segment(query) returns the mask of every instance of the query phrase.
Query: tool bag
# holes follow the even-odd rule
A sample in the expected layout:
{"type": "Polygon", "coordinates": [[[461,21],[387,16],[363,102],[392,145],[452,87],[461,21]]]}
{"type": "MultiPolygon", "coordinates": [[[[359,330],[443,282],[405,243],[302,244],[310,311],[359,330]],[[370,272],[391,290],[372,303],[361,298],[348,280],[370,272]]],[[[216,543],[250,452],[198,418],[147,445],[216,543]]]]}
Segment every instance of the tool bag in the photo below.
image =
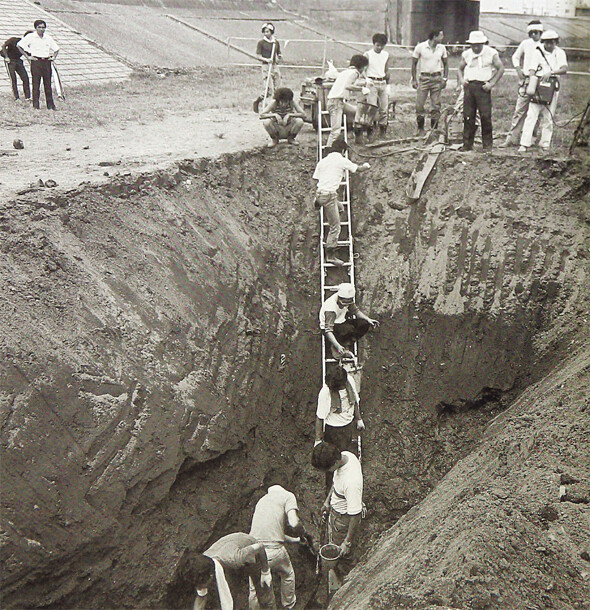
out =
{"type": "Polygon", "coordinates": [[[551,76],[547,82],[539,81],[535,93],[531,98],[532,102],[543,105],[548,106],[550,105],[556,92],[559,90],[559,79],[555,76],[551,76]]]}
{"type": "MultiPolygon", "coordinates": [[[[539,104],[549,106],[551,103],[555,94],[559,89],[559,81],[557,76],[551,76],[545,83],[536,75],[532,75],[531,80],[532,82],[534,78],[538,79],[537,85],[534,93],[531,97],[531,102],[539,104]]],[[[551,70],[551,66],[541,47],[536,48],[541,54],[546,63],[551,70]]]]}

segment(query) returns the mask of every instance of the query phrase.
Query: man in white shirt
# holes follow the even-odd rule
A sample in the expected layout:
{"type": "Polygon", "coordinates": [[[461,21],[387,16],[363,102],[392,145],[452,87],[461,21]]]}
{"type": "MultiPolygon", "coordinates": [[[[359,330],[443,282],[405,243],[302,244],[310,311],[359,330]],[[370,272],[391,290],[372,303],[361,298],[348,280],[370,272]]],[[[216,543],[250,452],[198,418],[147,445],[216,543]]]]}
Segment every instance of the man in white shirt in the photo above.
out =
{"type": "Polygon", "coordinates": [[[344,156],[348,146],[343,139],[338,139],[333,142],[329,154],[319,161],[312,177],[318,181],[315,203],[317,209],[323,206],[325,216],[329,226],[328,235],[325,243],[326,261],[336,266],[342,266],[344,262],[335,255],[338,247],[338,238],[341,230],[340,219],[340,213],[342,205],[338,200],[338,191],[346,171],[361,172],[371,167],[367,162],[359,166],[344,156]]]}
{"type": "MultiPolygon", "coordinates": [[[[273,579],[278,575],[281,585],[281,603],[283,608],[293,608],[296,604],[295,581],[295,575],[289,554],[285,547],[285,542],[300,542],[301,538],[311,539],[299,519],[297,499],[294,494],[286,489],[289,481],[283,471],[273,470],[265,478],[264,484],[267,488],[267,493],[257,502],[252,520],[250,535],[262,543],[265,549],[273,579]],[[290,537],[284,532],[287,524],[297,537],[290,537]]],[[[250,609],[258,608],[254,583],[250,582],[250,609]]]]}
{"type": "Polygon", "coordinates": [[[539,20],[531,20],[527,26],[528,38],[521,42],[512,57],[512,63],[518,75],[519,81],[518,95],[509,131],[504,142],[499,146],[502,148],[518,144],[524,122],[528,109],[530,99],[525,93],[526,84],[530,75],[530,71],[536,69],[538,62],[538,54],[537,49],[539,45],[540,38],[543,31],[543,26],[539,20]]]}
{"type": "MultiPolygon", "coordinates": [[[[340,364],[328,363],[325,376],[325,382],[319,393],[316,413],[315,442],[314,446],[324,441],[334,445],[341,451],[351,451],[354,428],[359,432],[366,428],[360,414],[360,400],[354,378],[340,364]]],[[[326,473],[326,489],[329,489],[332,483],[332,473],[326,473]]]]}
{"type": "Polygon", "coordinates": [[[32,92],[33,108],[39,109],[40,89],[41,78],[43,82],[47,108],[52,110],[56,110],[52,94],[51,79],[52,72],[51,70],[52,62],[56,57],[59,51],[59,47],[53,38],[48,34],[46,34],[46,22],[43,20],[35,20],[34,25],[35,31],[28,34],[21,39],[17,45],[30,62],[32,82],[32,92]]]}
{"type": "Polygon", "coordinates": [[[391,57],[389,53],[384,49],[388,41],[387,35],[380,33],[375,33],[372,38],[373,48],[364,54],[369,60],[366,75],[367,79],[372,83],[375,88],[377,93],[378,109],[378,116],[377,120],[381,136],[386,135],[388,124],[388,113],[389,97],[387,91],[387,87],[390,77],[389,72],[391,57]]]}
{"type": "Polygon", "coordinates": [[[490,152],[493,146],[492,105],[491,90],[504,74],[504,67],[496,50],[487,45],[488,39],[482,31],[472,31],[467,42],[471,47],[463,52],[458,71],[459,86],[464,88],[463,114],[464,120],[463,145],[462,151],[472,151],[476,129],[476,114],[479,113],[481,123],[483,150],[490,152]]]}
{"type": "Polygon", "coordinates": [[[446,86],[448,78],[448,57],[446,49],[442,42],[444,35],[443,29],[435,29],[430,32],[427,40],[420,43],[415,47],[412,58],[412,87],[417,90],[416,108],[418,135],[423,136],[425,132],[425,103],[430,94],[431,111],[430,116],[430,125],[432,129],[436,128],[440,116],[441,98],[441,92],[446,86]]]}
{"type": "Polygon", "coordinates": [[[335,446],[328,443],[322,442],[314,447],[312,455],[312,466],[321,471],[334,473],[332,486],[322,507],[322,511],[324,515],[328,514],[328,534],[330,542],[340,547],[340,557],[345,557],[350,554],[354,544],[357,531],[361,521],[363,509],[363,478],[361,465],[358,459],[353,453],[346,451],[340,452],[335,446]]]}
{"type": "Polygon", "coordinates": [[[552,30],[548,30],[541,35],[542,46],[537,49],[537,64],[531,72],[540,78],[537,93],[542,86],[553,90],[553,95],[550,103],[543,103],[542,99],[538,97],[538,93],[531,99],[522,132],[519,152],[527,152],[532,143],[534,129],[539,119],[541,135],[539,143],[541,149],[546,150],[550,148],[559,92],[558,88],[559,82],[558,75],[566,74],[568,66],[566,52],[557,46],[559,39],[558,34],[552,30]]]}
{"type": "Polygon", "coordinates": [[[379,322],[365,315],[358,307],[355,302],[355,287],[349,283],[342,283],[335,294],[327,298],[323,303],[319,313],[319,325],[335,358],[339,359],[345,356],[354,342],[363,337],[371,327],[379,327],[379,322]]]}
{"type": "Polygon", "coordinates": [[[365,73],[368,65],[368,58],[363,55],[353,55],[350,60],[350,64],[348,68],[340,72],[333,84],[327,97],[327,108],[330,118],[330,133],[327,142],[327,146],[331,146],[340,135],[342,128],[342,124],[345,100],[348,96],[349,90],[360,90],[362,87],[357,87],[353,84],[365,73]]]}

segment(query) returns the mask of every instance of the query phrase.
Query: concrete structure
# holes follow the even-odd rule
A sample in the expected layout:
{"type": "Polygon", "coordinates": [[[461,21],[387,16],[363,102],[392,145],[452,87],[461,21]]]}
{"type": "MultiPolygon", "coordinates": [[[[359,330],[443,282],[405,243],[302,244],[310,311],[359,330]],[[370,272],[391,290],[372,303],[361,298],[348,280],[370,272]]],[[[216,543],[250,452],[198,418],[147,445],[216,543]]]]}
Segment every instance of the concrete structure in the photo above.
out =
{"type": "MultiPolygon", "coordinates": [[[[26,30],[32,30],[35,19],[43,19],[47,23],[48,31],[61,47],[57,63],[66,92],[69,86],[93,82],[121,80],[127,77],[131,73],[131,69],[82,36],[56,17],[27,0],[0,0],[0,38],[2,42],[13,36],[22,36],[26,30]]],[[[0,91],[10,91],[10,82],[3,69],[0,78],[0,91]]]]}
{"type": "Polygon", "coordinates": [[[576,15],[576,7],[581,4],[584,4],[583,0],[481,0],[481,12],[495,12],[521,14],[540,16],[555,16],[572,17],[576,15]]]}
{"type": "Polygon", "coordinates": [[[478,29],[480,4],[478,0],[387,0],[387,22],[389,29],[390,39],[400,44],[413,45],[420,41],[426,39],[428,32],[435,27],[443,27],[446,41],[464,41],[471,30],[478,29]]]}

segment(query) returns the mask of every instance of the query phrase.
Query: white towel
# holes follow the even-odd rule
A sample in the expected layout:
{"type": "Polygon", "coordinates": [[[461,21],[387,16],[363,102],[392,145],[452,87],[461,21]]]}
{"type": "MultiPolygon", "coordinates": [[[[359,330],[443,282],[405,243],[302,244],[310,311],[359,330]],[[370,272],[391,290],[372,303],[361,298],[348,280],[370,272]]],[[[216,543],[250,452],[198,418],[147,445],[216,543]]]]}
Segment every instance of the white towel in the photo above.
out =
{"type": "Polygon", "coordinates": [[[217,558],[212,558],[215,566],[215,577],[221,606],[221,610],[233,610],[234,606],[231,591],[226,579],[223,567],[217,558]]]}

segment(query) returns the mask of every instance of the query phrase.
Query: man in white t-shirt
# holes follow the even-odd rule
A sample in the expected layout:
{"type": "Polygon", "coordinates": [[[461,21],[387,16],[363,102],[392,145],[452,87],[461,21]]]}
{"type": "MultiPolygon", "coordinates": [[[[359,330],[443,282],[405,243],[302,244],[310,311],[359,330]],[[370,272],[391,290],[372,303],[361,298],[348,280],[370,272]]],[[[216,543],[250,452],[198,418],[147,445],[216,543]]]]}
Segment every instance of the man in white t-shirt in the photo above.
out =
{"type": "Polygon", "coordinates": [[[350,60],[350,64],[348,68],[339,73],[332,86],[327,96],[327,108],[330,118],[330,133],[327,142],[328,147],[332,145],[341,134],[345,101],[351,90],[361,90],[361,87],[355,86],[355,82],[366,73],[369,59],[363,55],[353,55],[350,60]]]}
{"type": "Polygon", "coordinates": [[[386,34],[380,33],[375,33],[372,38],[373,48],[364,54],[369,60],[366,74],[367,80],[371,81],[377,92],[378,112],[377,122],[379,127],[381,137],[386,134],[388,125],[388,114],[389,96],[387,92],[387,87],[390,77],[389,73],[391,57],[389,53],[384,49],[388,41],[386,34]]]}
{"type": "MultiPolygon", "coordinates": [[[[553,123],[555,119],[559,92],[555,90],[550,104],[538,103],[538,99],[534,97],[530,102],[521,137],[519,152],[526,152],[532,144],[534,129],[538,120],[541,133],[539,144],[540,148],[547,151],[550,147],[553,131],[553,123]]],[[[558,34],[551,29],[542,34],[541,39],[542,46],[537,49],[537,64],[534,69],[534,73],[540,78],[539,86],[549,86],[553,82],[559,83],[558,75],[566,74],[568,68],[566,52],[557,46],[559,39],[558,34]]]]}
{"type": "Polygon", "coordinates": [[[530,98],[525,94],[525,89],[531,70],[535,70],[538,64],[538,48],[543,30],[543,24],[538,20],[531,20],[527,26],[528,38],[521,42],[511,58],[512,63],[518,75],[519,81],[518,94],[510,128],[505,140],[499,147],[502,148],[518,144],[529,105],[530,98]]]}
{"type": "MultiPolygon", "coordinates": [[[[264,545],[269,565],[273,578],[279,577],[281,585],[281,603],[283,608],[293,608],[296,604],[295,581],[295,575],[289,554],[285,547],[285,542],[299,542],[301,538],[311,539],[299,519],[297,499],[294,494],[286,489],[288,482],[286,475],[281,471],[273,470],[265,478],[264,484],[267,488],[267,493],[257,502],[252,520],[250,535],[255,538],[264,545]],[[290,527],[292,532],[299,537],[291,537],[285,533],[286,524],[290,527]]],[[[254,582],[250,582],[250,609],[258,608],[254,582]]]]}
{"type": "Polygon", "coordinates": [[[349,555],[354,544],[357,531],[361,521],[363,509],[363,478],[361,465],[358,459],[353,453],[346,451],[340,452],[335,446],[328,443],[322,442],[314,447],[312,455],[312,466],[321,471],[333,473],[333,484],[322,507],[322,514],[329,514],[328,521],[328,532],[330,542],[339,546],[342,558],[349,555]]]}
{"type": "MultiPolygon", "coordinates": [[[[315,442],[314,446],[324,441],[334,445],[341,451],[352,451],[352,444],[353,434],[355,429],[359,432],[366,428],[360,414],[360,400],[353,376],[338,364],[328,363],[325,376],[325,382],[319,393],[316,413],[315,442]]],[[[326,487],[328,490],[332,483],[332,473],[326,473],[326,487]]]]}
{"type": "Polygon", "coordinates": [[[429,94],[431,103],[430,122],[431,129],[436,128],[440,116],[441,100],[441,92],[446,86],[448,78],[448,57],[446,49],[442,42],[445,34],[441,28],[430,31],[427,40],[420,43],[415,47],[412,58],[412,87],[417,90],[416,108],[418,135],[422,136],[425,132],[425,104],[429,94]]]}
{"type": "Polygon", "coordinates": [[[355,287],[349,283],[342,283],[335,294],[327,298],[323,303],[319,313],[319,325],[330,348],[334,357],[338,359],[347,355],[354,342],[363,337],[371,327],[379,327],[379,322],[365,315],[358,307],[355,302],[355,287]]]}
{"type": "Polygon", "coordinates": [[[343,266],[343,261],[336,256],[336,251],[338,247],[338,238],[341,230],[340,219],[340,213],[342,205],[338,200],[337,194],[346,171],[361,172],[371,167],[367,162],[359,166],[348,159],[344,154],[348,148],[346,142],[340,138],[334,141],[327,156],[319,161],[314,171],[313,178],[318,181],[315,203],[317,209],[323,206],[325,216],[329,226],[328,235],[325,242],[326,262],[339,266],[343,266]]]}
{"type": "Polygon", "coordinates": [[[498,52],[487,44],[488,40],[484,33],[480,31],[472,31],[467,42],[471,47],[463,52],[458,71],[459,86],[464,87],[463,115],[464,119],[463,146],[462,150],[467,152],[472,150],[476,131],[476,116],[479,111],[482,134],[483,149],[488,152],[492,150],[493,142],[492,113],[492,105],[491,90],[504,74],[504,67],[499,57],[498,52]]]}

